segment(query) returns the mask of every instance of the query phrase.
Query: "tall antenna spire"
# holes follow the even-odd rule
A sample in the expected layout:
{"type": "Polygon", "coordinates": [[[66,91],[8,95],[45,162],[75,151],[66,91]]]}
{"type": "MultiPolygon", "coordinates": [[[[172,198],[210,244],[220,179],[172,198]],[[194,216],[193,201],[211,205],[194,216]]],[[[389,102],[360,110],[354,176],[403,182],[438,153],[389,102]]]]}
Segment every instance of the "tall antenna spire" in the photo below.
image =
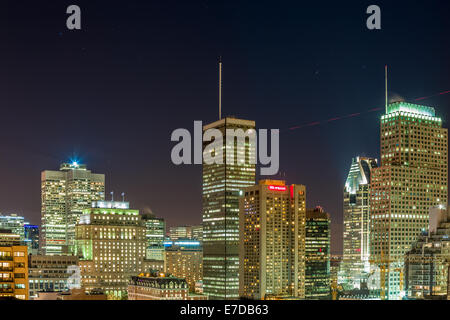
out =
{"type": "Polygon", "coordinates": [[[219,120],[221,119],[221,115],[222,101],[222,58],[220,55],[219,60],[219,120]]]}
{"type": "Polygon", "coordinates": [[[388,67],[389,66],[385,65],[385,111],[387,115],[388,101],[388,67]]]}

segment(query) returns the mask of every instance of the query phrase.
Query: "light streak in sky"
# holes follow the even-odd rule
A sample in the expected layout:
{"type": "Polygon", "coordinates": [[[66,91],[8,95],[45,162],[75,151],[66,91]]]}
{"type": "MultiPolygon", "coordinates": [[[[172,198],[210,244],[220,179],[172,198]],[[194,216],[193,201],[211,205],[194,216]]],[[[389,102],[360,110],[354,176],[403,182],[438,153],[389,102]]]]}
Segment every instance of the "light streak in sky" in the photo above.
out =
{"type": "MultiPolygon", "coordinates": [[[[363,112],[354,113],[341,116],[334,117],[327,120],[321,121],[317,121],[301,125],[290,127],[289,130],[295,130],[306,127],[316,126],[318,125],[332,122],[345,119],[347,118],[356,117],[361,115],[367,113],[383,110],[385,108],[378,107],[380,108],[373,108],[363,112]]],[[[414,101],[419,101],[423,100],[442,95],[450,94],[450,90],[446,91],[444,91],[430,96],[422,97],[414,99],[414,101]]]]}

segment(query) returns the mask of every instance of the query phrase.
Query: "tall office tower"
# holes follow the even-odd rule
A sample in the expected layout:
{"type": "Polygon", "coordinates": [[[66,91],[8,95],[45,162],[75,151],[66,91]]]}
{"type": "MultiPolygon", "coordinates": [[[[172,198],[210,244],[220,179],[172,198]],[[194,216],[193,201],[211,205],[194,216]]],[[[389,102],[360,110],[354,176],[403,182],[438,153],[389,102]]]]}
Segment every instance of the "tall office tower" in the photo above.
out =
{"type": "Polygon", "coordinates": [[[405,256],[405,287],[408,299],[423,299],[440,297],[445,299],[450,298],[450,294],[449,290],[450,286],[449,278],[450,258],[450,210],[441,206],[430,209],[430,226],[428,232],[424,232],[413,245],[411,250],[408,251],[405,256]]]}
{"type": "Polygon", "coordinates": [[[0,214],[0,229],[9,230],[14,234],[16,234],[20,236],[20,241],[24,241],[25,237],[24,232],[24,226],[26,223],[23,216],[19,216],[15,214],[5,215],[0,214]]]}
{"type": "Polygon", "coordinates": [[[442,120],[435,116],[434,108],[402,102],[396,102],[387,106],[386,114],[381,117],[381,166],[372,170],[370,195],[371,217],[370,262],[380,275],[381,299],[400,299],[404,294],[404,281],[403,277],[404,255],[422,232],[428,228],[429,208],[438,205],[447,206],[448,178],[448,134],[447,129],[442,128],[442,120]]]}
{"type": "Polygon", "coordinates": [[[145,259],[147,243],[146,238],[146,229],[138,210],[129,209],[129,202],[98,201],[92,203],[92,208],[85,209],[76,226],[76,254],[79,258],[79,263],[82,287],[89,291],[100,289],[111,299],[123,299],[126,294],[128,282],[132,276],[148,271],[149,267],[145,259]]]}
{"type": "Polygon", "coordinates": [[[189,291],[194,292],[198,283],[202,281],[203,273],[202,263],[203,261],[203,252],[200,240],[190,239],[180,239],[175,241],[165,241],[165,252],[166,272],[180,278],[185,279],[189,286],[189,291]]]}
{"type": "MultiPolygon", "coordinates": [[[[227,130],[236,130],[241,129],[245,132],[255,129],[255,122],[228,117],[202,127],[204,132],[209,129],[217,129],[223,134],[223,164],[203,164],[202,198],[203,206],[203,289],[205,294],[211,299],[238,299],[239,277],[239,254],[238,250],[239,238],[239,199],[240,193],[244,188],[255,184],[255,164],[251,164],[248,160],[241,164],[236,161],[238,155],[249,155],[252,147],[246,138],[245,144],[238,144],[236,138],[234,144],[234,164],[227,164],[227,154],[226,150],[227,130]]],[[[204,143],[204,150],[208,143],[204,143]]]]}
{"type": "Polygon", "coordinates": [[[14,233],[9,229],[0,229],[0,298],[13,298],[25,300],[28,300],[28,272],[27,247],[21,240],[19,235],[14,233]]]}
{"type": "Polygon", "coordinates": [[[46,170],[41,173],[41,217],[42,221],[41,226],[41,242],[43,253],[48,255],[57,254],[69,254],[73,252],[75,228],[76,223],[83,210],[91,207],[91,201],[104,200],[105,176],[102,174],[96,174],[86,169],[86,166],[74,162],[70,164],[66,163],[61,164],[59,171],[52,171],[46,170]]]}
{"type": "Polygon", "coordinates": [[[350,170],[344,187],[343,198],[344,227],[343,230],[343,259],[339,276],[339,283],[343,285],[345,290],[350,290],[354,288],[360,288],[360,284],[367,281],[370,271],[370,265],[369,261],[370,251],[370,216],[369,193],[371,174],[372,169],[378,167],[377,160],[373,158],[356,157],[352,159],[350,170]]]}
{"type": "Polygon", "coordinates": [[[146,228],[146,238],[147,242],[146,251],[146,259],[151,260],[164,260],[164,251],[165,253],[164,244],[165,233],[166,227],[165,222],[163,218],[156,217],[154,214],[143,214],[141,217],[144,224],[146,228]]]}
{"type": "Polygon", "coordinates": [[[305,255],[305,299],[314,299],[329,300],[331,296],[330,258],[330,215],[324,211],[322,207],[306,210],[305,255]]]}
{"type": "Polygon", "coordinates": [[[28,249],[28,254],[30,254],[37,255],[39,250],[39,227],[36,225],[25,224],[24,227],[24,240],[27,245],[28,249]]]}
{"type": "Polygon", "coordinates": [[[261,180],[258,185],[246,188],[240,201],[239,224],[240,237],[239,248],[240,261],[239,270],[239,295],[244,298],[258,300],[270,297],[290,297],[305,298],[305,250],[306,190],[304,185],[286,185],[285,181],[275,180],[261,180]]]}

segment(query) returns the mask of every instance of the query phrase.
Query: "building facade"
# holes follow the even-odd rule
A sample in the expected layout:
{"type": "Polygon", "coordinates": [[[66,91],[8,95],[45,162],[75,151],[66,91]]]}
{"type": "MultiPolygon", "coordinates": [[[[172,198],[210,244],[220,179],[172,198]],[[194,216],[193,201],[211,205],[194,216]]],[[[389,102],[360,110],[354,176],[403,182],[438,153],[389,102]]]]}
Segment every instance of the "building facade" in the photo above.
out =
{"type": "Polygon", "coordinates": [[[339,283],[345,286],[348,291],[354,288],[360,288],[362,282],[367,282],[370,271],[370,265],[369,261],[370,251],[370,213],[369,194],[371,174],[372,169],[378,167],[377,160],[373,158],[358,157],[352,159],[352,163],[350,169],[344,188],[343,197],[343,205],[344,221],[343,232],[343,260],[339,274],[339,283]]]}
{"type": "MultiPolygon", "coordinates": [[[[245,188],[255,184],[255,165],[246,160],[242,163],[228,159],[226,149],[232,149],[234,155],[249,155],[252,147],[247,140],[242,145],[234,138],[234,145],[227,145],[227,130],[242,130],[248,133],[255,132],[255,122],[251,121],[227,117],[202,127],[204,132],[210,129],[215,129],[221,131],[223,138],[223,164],[203,164],[202,180],[203,228],[203,291],[211,299],[239,299],[239,253],[238,249],[239,243],[239,202],[240,192],[245,188]]],[[[204,143],[203,150],[205,151],[209,143],[204,143]]]]}
{"type": "Polygon", "coordinates": [[[173,276],[159,275],[161,276],[151,275],[146,276],[141,274],[141,275],[132,277],[129,282],[128,289],[128,300],[207,300],[207,296],[202,295],[189,294],[189,287],[185,279],[178,278],[173,276]]]}
{"type": "MultiPolygon", "coordinates": [[[[77,273],[78,265],[78,258],[74,256],[63,255],[59,256],[55,255],[36,255],[30,254],[28,257],[28,271],[29,293],[30,299],[36,299],[39,292],[61,292],[69,290],[70,288],[69,278],[77,273]]],[[[76,285],[75,280],[73,285],[76,285]]]]}
{"type": "Polygon", "coordinates": [[[200,241],[195,239],[186,239],[184,240],[180,239],[175,241],[166,241],[165,258],[166,267],[165,272],[182,279],[185,279],[188,284],[190,292],[195,292],[197,284],[203,280],[203,250],[200,241]]]}
{"type": "Polygon", "coordinates": [[[261,180],[258,185],[246,188],[240,201],[240,239],[239,251],[240,255],[239,284],[239,293],[242,298],[257,300],[264,299],[268,296],[287,296],[301,298],[305,298],[305,258],[306,188],[302,185],[286,185],[285,181],[275,180],[261,180]]]}
{"type": "Polygon", "coordinates": [[[450,298],[449,291],[450,245],[450,213],[448,208],[438,207],[430,209],[430,227],[428,231],[423,233],[413,245],[411,249],[405,254],[405,287],[408,299],[429,299],[435,297],[450,298]],[[433,226],[433,218],[438,218],[434,227],[433,226]]]}
{"type": "Polygon", "coordinates": [[[24,241],[25,237],[24,230],[24,226],[26,223],[23,216],[19,216],[16,214],[4,215],[0,214],[0,229],[7,230],[11,230],[12,233],[20,236],[20,241],[24,241]]]}
{"type": "Polygon", "coordinates": [[[79,263],[82,287],[89,292],[93,290],[101,290],[111,299],[126,299],[128,282],[130,277],[146,271],[150,268],[145,259],[147,243],[146,236],[146,228],[138,210],[129,209],[129,202],[98,201],[93,203],[91,208],[85,210],[76,227],[76,254],[79,258],[79,263]]]}
{"type": "Polygon", "coordinates": [[[201,240],[202,238],[202,229],[203,229],[201,225],[197,225],[199,226],[173,226],[169,228],[169,238],[173,240],[182,239],[194,239],[201,240]]]}
{"type": "Polygon", "coordinates": [[[147,242],[146,253],[146,259],[151,260],[164,260],[164,243],[166,226],[165,222],[163,218],[159,218],[152,214],[143,214],[142,219],[146,228],[146,238],[147,242]]]}
{"type": "Polygon", "coordinates": [[[381,299],[400,299],[405,295],[403,271],[404,265],[404,256],[423,231],[428,229],[429,209],[435,206],[447,206],[448,178],[448,134],[447,129],[442,128],[442,119],[436,116],[434,108],[403,102],[388,104],[386,112],[381,119],[381,166],[372,170],[370,197],[371,232],[370,247],[371,256],[370,260],[375,272],[380,274],[381,299]]]}
{"type": "Polygon", "coordinates": [[[104,200],[105,176],[102,174],[96,174],[87,169],[85,165],[81,165],[76,162],[70,164],[66,163],[61,164],[59,171],[44,170],[41,174],[41,241],[43,253],[49,255],[71,254],[74,250],[75,232],[75,225],[82,213],[84,209],[90,208],[93,201],[104,200]]]}
{"type": "Polygon", "coordinates": [[[307,209],[306,214],[305,241],[305,299],[314,299],[327,300],[331,299],[330,255],[330,239],[331,235],[330,231],[331,223],[330,215],[320,207],[312,209],[307,209]]]}
{"type": "Polygon", "coordinates": [[[9,229],[0,229],[0,298],[12,298],[24,300],[28,300],[28,273],[27,250],[27,246],[20,240],[20,236],[11,232],[9,229]]]}
{"type": "Polygon", "coordinates": [[[39,251],[39,226],[35,225],[25,224],[24,227],[24,241],[26,242],[28,249],[28,253],[31,254],[37,255],[39,251]]]}

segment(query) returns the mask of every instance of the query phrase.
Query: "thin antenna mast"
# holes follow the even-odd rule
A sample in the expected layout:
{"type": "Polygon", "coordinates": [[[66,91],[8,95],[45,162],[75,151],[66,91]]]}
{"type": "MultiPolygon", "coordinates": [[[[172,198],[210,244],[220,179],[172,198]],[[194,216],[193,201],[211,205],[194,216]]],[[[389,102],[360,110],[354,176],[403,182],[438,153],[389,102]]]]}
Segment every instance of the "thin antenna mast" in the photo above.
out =
{"type": "Polygon", "coordinates": [[[388,101],[388,67],[389,66],[385,65],[385,111],[387,115],[388,101]]]}
{"type": "Polygon", "coordinates": [[[222,59],[223,58],[219,57],[219,120],[221,120],[221,116],[222,98],[222,59]]]}

